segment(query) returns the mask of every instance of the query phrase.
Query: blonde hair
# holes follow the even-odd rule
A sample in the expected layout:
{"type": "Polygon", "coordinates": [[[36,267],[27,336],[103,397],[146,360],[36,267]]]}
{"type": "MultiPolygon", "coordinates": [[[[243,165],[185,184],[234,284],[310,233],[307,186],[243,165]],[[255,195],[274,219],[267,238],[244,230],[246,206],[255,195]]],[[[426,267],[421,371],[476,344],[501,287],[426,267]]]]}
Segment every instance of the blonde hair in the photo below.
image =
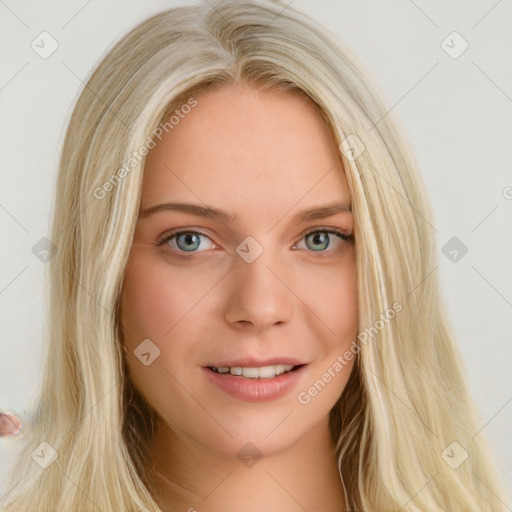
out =
{"type": "Polygon", "coordinates": [[[264,90],[283,89],[301,94],[312,102],[328,124],[340,152],[350,190],[354,212],[360,329],[372,326],[378,316],[399,301],[403,310],[359,351],[349,382],[330,415],[331,433],[335,441],[341,479],[346,487],[350,509],[370,511],[495,511],[503,509],[503,493],[481,434],[476,436],[478,418],[466,390],[462,368],[438,293],[435,246],[431,213],[413,155],[369,79],[338,40],[304,14],[277,2],[240,0],[169,9],[141,23],[111,49],[89,79],[74,108],[62,150],[51,239],[58,249],[49,264],[50,292],[44,380],[26,444],[13,473],[4,511],[158,510],[144,446],[153,433],[155,412],[140,398],[127,378],[119,324],[119,297],[138,213],[144,166],[144,151],[158,127],[184,105],[192,105],[206,90],[232,83],[249,84],[264,90]],[[43,441],[57,451],[58,459],[44,470],[30,456],[43,441]],[[454,469],[442,455],[449,448],[468,451],[468,459],[454,469]],[[362,152],[356,157],[348,148],[354,140],[362,152]]]}

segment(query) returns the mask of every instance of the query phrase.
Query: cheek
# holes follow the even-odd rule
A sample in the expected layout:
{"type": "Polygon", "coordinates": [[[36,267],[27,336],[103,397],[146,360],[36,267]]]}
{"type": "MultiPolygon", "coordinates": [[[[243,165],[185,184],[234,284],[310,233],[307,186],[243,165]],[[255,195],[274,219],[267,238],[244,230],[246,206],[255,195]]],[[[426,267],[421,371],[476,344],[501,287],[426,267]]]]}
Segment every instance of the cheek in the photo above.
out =
{"type": "Polygon", "coordinates": [[[173,373],[171,361],[177,360],[182,361],[187,360],[190,347],[181,343],[168,343],[172,336],[179,335],[179,330],[186,322],[182,321],[187,312],[198,299],[193,280],[190,276],[157,259],[144,247],[134,247],[126,268],[121,298],[121,316],[128,369],[132,380],[140,392],[153,407],[160,411],[168,398],[168,394],[173,385],[173,381],[168,372],[173,373]],[[144,341],[145,345],[141,345],[142,341],[150,339],[151,343],[144,341]],[[150,354],[144,362],[144,353],[150,354]]]}
{"type": "Polygon", "coordinates": [[[137,266],[132,266],[126,274],[123,290],[123,303],[122,314],[126,345],[131,348],[145,338],[156,339],[160,338],[163,334],[173,324],[172,312],[172,305],[173,295],[164,280],[157,278],[151,270],[142,272],[137,266]]]}
{"type": "Polygon", "coordinates": [[[358,321],[357,280],[355,258],[352,251],[346,258],[341,265],[335,268],[331,267],[325,274],[320,273],[315,274],[316,284],[309,281],[310,289],[315,291],[308,302],[317,317],[315,324],[318,335],[317,339],[322,341],[317,345],[320,356],[315,365],[311,368],[312,372],[305,386],[300,388],[296,398],[299,404],[304,407],[304,414],[316,417],[328,414],[341,395],[347,383],[355,363],[356,356],[352,351],[352,344],[357,335],[358,321]]]}
{"type": "Polygon", "coordinates": [[[122,297],[122,315],[125,332],[126,344],[132,346],[147,338],[154,340],[157,345],[163,346],[166,336],[200,298],[202,288],[193,276],[169,265],[146,254],[143,248],[131,255],[125,274],[122,297]]]}
{"type": "Polygon", "coordinates": [[[218,279],[215,272],[184,271],[183,267],[172,265],[160,255],[155,255],[154,248],[150,248],[134,245],[126,268],[121,298],[121,318],[123,329],[126,358],[131,377],[150,403],[161,398],[162,392],[167,397],[168,389],[174,385],[170,374],[179,375],[192,365],[197,365],[197,346],[196,339],[200,341],[204,322],[204,304],[202,300],[218,279]],[[150,356],[146,358],[147,366],[139,356],[150,351],[150,356]],[[141,345],[147,338],[152,342],[141,345]]]}
{"type": "Polygon", "coordinates": [[[322,325],[327,336],[325,338],[331,347],[340,349],[350,344],[357,332],[358,320],[357,279],[354,251],[351,249],[340,264],[322,270],[310,275],[310,279],[306,279],[304,292],[308,298],[307,303],[317,316],[320,321],[318,325],[322,325]]]}

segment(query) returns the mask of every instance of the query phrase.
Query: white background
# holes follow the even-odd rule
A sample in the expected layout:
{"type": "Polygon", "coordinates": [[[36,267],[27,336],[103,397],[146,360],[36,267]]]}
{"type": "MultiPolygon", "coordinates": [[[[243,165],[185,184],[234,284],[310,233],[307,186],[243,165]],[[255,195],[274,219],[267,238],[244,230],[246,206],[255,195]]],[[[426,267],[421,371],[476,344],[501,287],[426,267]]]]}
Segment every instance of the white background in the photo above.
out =
{"type": "MultiPolygon", "coordinates": [[[[482,415],[481,434],[488,437],[508,486],[512,488],[512,380],[510,368],[512,357],[512,41],[512,2],[491,0],[472,1],[410,0],[367,1],[345,0],[294,0],[290,5],[309,14],[338,34],[376,79],[394,115],[400,119],[417,155],[434,209],[443,297],[466,365],[471,391],[482,415]],[[455,60],[446,53],[440,43],[455,30],[470,44],[467,50],[455,60]],[[454,264],[440,250],[455,235],[469,248],[467,254],[454,264]]],[[[118,39],[145,17],[183,2],[156,0],[88,0],[35,1],[0,0],[0,163],[1,167],[0,198],[1,259],[0,276],[0,409],[25,413],[32,410],[41,372],[40,362],[43,319],[42,280],[45,265],[32,254],[34,244],[48,233],[51,199],[64,129],[74,101],[95,64],[118,39]],[[30,46],[43,30],[58,41],[59,47],[48,59],[42,59],[30,46]]],[[[0,439],[0,498],[6,491],[4,481],[22,435],[0,439]]],[[[460,48],[460,43],[451,35],[446,44],[460,48]]]]}

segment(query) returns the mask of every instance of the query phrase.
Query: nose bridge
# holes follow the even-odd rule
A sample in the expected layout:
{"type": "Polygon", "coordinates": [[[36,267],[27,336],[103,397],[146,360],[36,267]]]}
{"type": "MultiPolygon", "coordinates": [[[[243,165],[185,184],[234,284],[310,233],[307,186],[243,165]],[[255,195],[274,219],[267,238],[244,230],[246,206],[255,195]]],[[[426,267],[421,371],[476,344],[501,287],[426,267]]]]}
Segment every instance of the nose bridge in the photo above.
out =
{"type": "Polygon", "coordinates": [[[293,304],[294,296],[284,283],[284,277],[279,278],[280,268],[284,268],[277,260],[275,253],[271,251],[269,247],[263,247],[254,240],[249,237],[238,246],[234,262],[234,272],[232,272],[228,299],[226,309],[226,318],[230,323],[249,322],[258,328],[264,328],[276,323],[289,322],[293,315],[293,304]]]}

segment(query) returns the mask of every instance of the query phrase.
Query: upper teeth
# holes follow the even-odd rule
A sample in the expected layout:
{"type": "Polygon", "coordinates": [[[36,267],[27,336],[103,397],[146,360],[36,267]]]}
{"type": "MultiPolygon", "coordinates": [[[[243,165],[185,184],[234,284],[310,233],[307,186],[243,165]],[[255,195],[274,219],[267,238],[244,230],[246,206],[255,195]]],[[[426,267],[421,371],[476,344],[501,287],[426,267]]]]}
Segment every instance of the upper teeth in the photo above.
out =
{"type": "Polygon", "coordinates": [[[272,378],[283,373],[291,370],[295,366],[291,365],[273,365],[275,366],[255,367],[212,367],[213,370],[222,373],[230,373],[233,375],[241,376],[254,379],[261,378],[263,379],[268,378],[272,378]]]}

